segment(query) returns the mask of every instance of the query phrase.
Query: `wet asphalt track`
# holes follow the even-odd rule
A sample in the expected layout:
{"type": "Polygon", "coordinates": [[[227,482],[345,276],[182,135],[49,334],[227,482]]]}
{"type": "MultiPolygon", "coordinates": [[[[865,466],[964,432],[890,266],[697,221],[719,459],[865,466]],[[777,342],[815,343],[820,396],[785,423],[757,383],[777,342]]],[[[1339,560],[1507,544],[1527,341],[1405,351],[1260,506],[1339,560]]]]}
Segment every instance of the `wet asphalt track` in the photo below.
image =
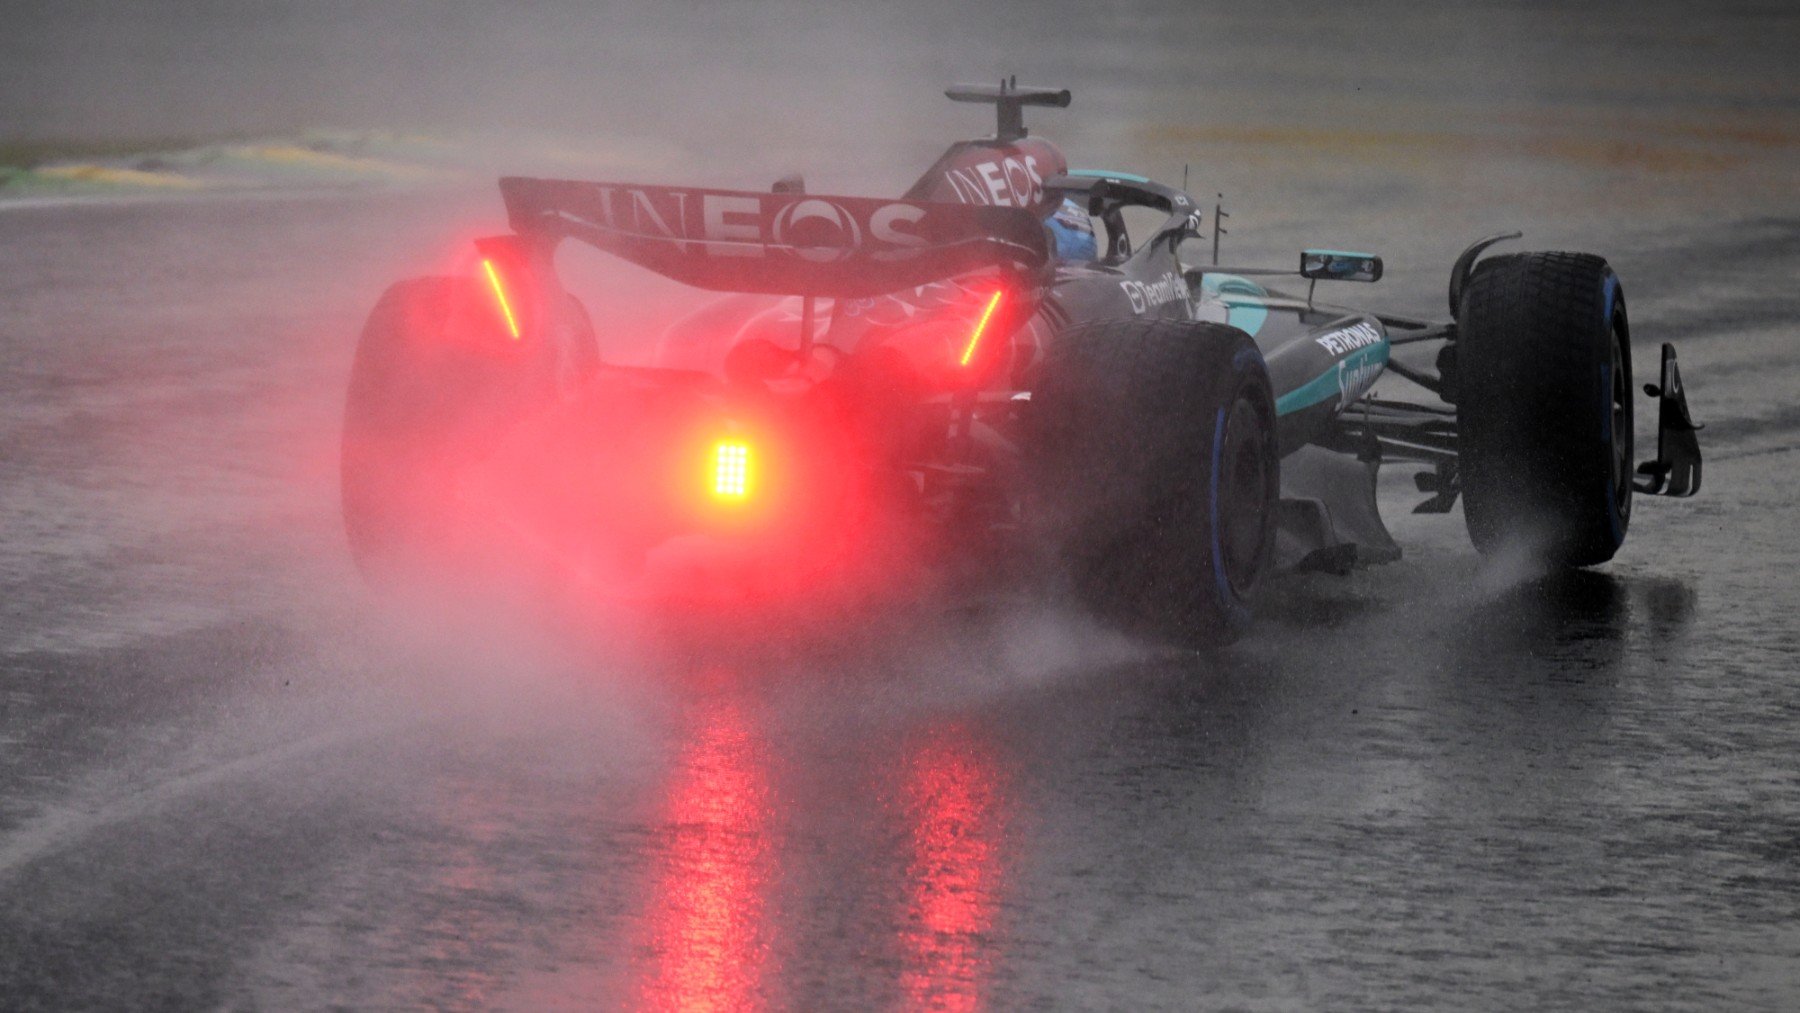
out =
{"type": "MultiPolygon", "coordinates": [[[[588,653],[482,605],[385,606],[362,590],[343,551],[335,513],[335,430],[352,335],[385,278],[422,266],[492,210],[485,195],[330,195],[0,209],[0,1006],[15,1007],[1293,1008],[1791,1008],[1800,992],[1799,514],[1792,470],[1800,461],[1800,206],[1779,176],[1796,162],[1791,111],[1771,138],[1649,134],[1647,155],[1539,144],[1505,164],[1415,135],[1404,158],[1306,134],[1130,135],[1152,169],[1179,143],[1220,145],[1245,260],[1327,240],[1392,250],[1386,305],[1435,311],[1449,257],[1483,228],[1522,224],[1539,246],[1584,246],[1610,255],[1628,287],[1642,380],[1657,340],[1677,340],[1708,457],[1705,493],[1691,502],[1639,502],[1627,548],[1612,565],[1555,580],[1476,563],[1457,518],[1414,518],[1405,474],[1392,475],[1382,496],[1407,558],[1381,570],[1280,582],[1253,637],[1212,657],[1153,651],[1036,605],[951,616],[864,651],[693,666],[629,651],[588,653]]],[[[1117,138],[1077,134],[1078,161],[1117,138]]]]}

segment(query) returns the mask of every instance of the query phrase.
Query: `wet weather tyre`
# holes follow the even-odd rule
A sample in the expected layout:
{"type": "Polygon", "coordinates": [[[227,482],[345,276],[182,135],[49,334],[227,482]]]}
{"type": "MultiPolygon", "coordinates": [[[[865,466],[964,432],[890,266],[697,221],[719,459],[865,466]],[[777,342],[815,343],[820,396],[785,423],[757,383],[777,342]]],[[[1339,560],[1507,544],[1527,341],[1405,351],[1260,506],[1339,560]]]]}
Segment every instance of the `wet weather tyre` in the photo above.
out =
{"type": "Polygon", "coordinates": [[[368,318],[357,345],[346,398],[341,455],[341,509],[354,561],[370,578],[388,579],[442,555],[451,537],[460,470],[492,450],[496,436],[534,394],[531,372],[517,344],[509,341],[488,294],[471,278],[427,277],[398,282],[385,291],[368,318]]]}
{"type": "Polygon", "coordinates": [[[1633,470],[1633,416],[1629,334],[1624,296],[1616,276],[1603,258],[1589,254],[1549,252],[1493,257],[1479,264],[1462,294],[1456,350],[1459,459],[1465,519],[1473,543],[1483,555],[1517,552],[1553,566],[1580,567],[1609,561],[1623,542],[1630,519],[1633,470]]]}
{"type": "Polygon", "coordinates": [[[1103,617],[1152,636],[1198,646],[1226,644],[1242,634],[1251,619],[1251,600],[1271,560],[1279,469],[1272,389],[1262,354],[1244,331],[1215,323],[1133,318],[1079,324],[1060,334],[1045,355],[1033,392],[1027,450],[1038,512],[1080,599],[1103,617]]]}

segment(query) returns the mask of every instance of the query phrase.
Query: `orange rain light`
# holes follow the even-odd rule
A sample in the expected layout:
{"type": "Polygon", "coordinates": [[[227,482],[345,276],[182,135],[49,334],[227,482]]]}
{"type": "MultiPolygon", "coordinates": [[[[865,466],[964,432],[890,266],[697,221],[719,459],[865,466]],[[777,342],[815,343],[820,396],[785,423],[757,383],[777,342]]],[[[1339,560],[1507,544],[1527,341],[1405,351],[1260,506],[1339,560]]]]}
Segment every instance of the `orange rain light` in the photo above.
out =
{"type": "Polygon", "coordinates": [[[520,339],[521,335],[515,316],[506,295],[500,276],[491,259],[483,258],[482,264],[496,299],[505,319],[512,339],[516,341],[520,339]]]}
{"type": "Polygon", "coordinates": [[[727,501],[743,501],[748,497],[750,489],[750,472],[751,458],[749,444],[741,440],[720,440],[713,447],[712,492],[716,499],[727,501]]]}
{"type": "Polygon", "coordinates": [[[982,337],[1003,296],[1003,290],[996,290],[987,303],[971,335],[959,363],[965,367],[969,366],[982,337]]]}

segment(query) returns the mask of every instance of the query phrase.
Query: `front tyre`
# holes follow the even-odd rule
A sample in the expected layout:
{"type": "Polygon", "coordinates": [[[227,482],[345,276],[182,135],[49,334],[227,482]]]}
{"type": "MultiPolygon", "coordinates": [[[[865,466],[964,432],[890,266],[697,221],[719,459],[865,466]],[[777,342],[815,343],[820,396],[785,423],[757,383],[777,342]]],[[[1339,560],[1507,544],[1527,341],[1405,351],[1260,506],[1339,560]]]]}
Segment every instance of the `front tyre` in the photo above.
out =
{"type": "Polygon", "coordinates": [[[1630,519],[1633,473],[1633,415],[1629,332],[1622,288],[1605,260],[1595,255],[1554,252],[1502,256],[1481,262],[1462,295],[1456,351],[1459,451],[1465,518],[1474,545],[1484,555],[1521,551],[1553,566],[1581,567],[1609,561],[1623,542],[1630,519]]]}
{"type": "Polygon", "coordinates": [[[1246,333],[1216,323],[1131,318],[1078,324],[1058,336],[1048,351],[1033,392],[1028,451],[1038,506],[1049,536],[1083,601],[1102,616],[1154,636],[1197,645],[1227,644],[1241,635],[1251,619],[1251,599],[1267,568],[1274,539],[1274,506],[1280,485],[1273,394],[1263,357],[1246,333]]]}

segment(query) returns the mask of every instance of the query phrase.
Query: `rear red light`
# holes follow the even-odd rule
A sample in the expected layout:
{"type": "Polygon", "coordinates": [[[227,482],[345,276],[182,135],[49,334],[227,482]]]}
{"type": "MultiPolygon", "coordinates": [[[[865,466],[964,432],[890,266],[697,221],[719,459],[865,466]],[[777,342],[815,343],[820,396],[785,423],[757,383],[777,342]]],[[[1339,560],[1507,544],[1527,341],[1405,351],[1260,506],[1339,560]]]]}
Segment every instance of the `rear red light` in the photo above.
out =
{"type": "Polygon", "coordinates": [[[1003,297],[1004,290],[996,290],[988,301],[971,334],[960,359],[960,364],[965,367],[970,365],[980,342],[1003,297]]]}
{"type": "Polygon", "coordinates": [[[517,341],[521,336],[515,315],[509,301],[500,275],[492,259],[484,258],[481,263],[509,331],[512,340],[517,341]]]}
{"type": "Polygon", "coordinates": [[[752,467],[751,448],[747,442],[740,440],[721,440],[714,445],[712,459],[712,494],[717,499],[730,502],[742,501],[748,498],[751,489],[752,467]]]}

